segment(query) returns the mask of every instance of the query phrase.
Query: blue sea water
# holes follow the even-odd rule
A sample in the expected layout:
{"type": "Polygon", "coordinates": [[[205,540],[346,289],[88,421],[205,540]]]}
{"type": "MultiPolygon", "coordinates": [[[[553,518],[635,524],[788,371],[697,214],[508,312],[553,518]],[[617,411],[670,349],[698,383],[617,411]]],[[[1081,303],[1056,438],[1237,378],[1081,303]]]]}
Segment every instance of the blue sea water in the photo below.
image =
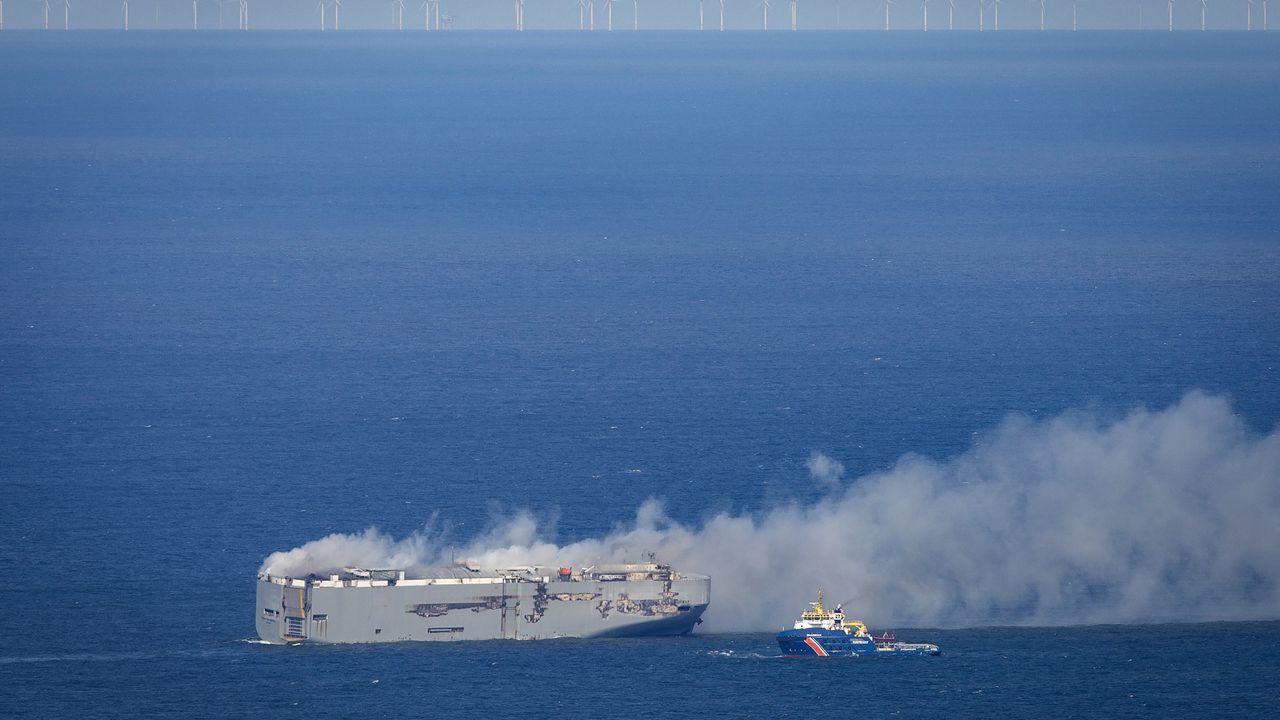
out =
{"type": "Polygon", "coordinates": [[[266,553],[372,525],[401,536],[435,517],[462,540],[518,508],[553,521],[559,540],[596,536],[627,520],[647,497],[662,497],[672,518],[694,524],[716,511],[755,512],[820,496],[804,465],[813,450],[839,457],[851,478],[885,469],[904,453],[952,457],[1011,412],[1046,418],[1082,406],[1108,413],[1169,405],[1193,388],[1226,395],[1251,428],[1268,433],[1280,420],[1280,136],[1280,43],[1267,34],[935,34],[801,33],[790,35],[352,34],[4,33],[0,38],[0,527],[0,713],[21,716],[427,715],[488,713],[797,716],[864,705],[872,716],[1253,717],[1274,706],[1280,657],[1277,622],[912,632],[910,638],[944,645],[943,658],[821,664],[780,660],[770,635],[703,635],[671,640],[294,649],[253,645],[253,576],[266,553]]]}

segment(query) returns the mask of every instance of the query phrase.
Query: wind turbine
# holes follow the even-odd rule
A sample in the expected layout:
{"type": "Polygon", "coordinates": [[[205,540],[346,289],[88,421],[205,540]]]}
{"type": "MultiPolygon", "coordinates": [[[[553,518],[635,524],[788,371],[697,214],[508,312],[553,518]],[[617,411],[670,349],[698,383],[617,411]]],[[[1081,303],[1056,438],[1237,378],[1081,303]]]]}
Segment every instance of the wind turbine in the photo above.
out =
{"type": "Polygon", "coordinates": [[[720,31],[724,33],[725,27],[725,6],[726,0],[719,0],[720,8],[720,31]]]}
{"type": "Polygon", "coordinates": [[[638,0],[633,0],[633,15],[634,25],[633,29],[638,31],[639,27],[638,22],[638,0]]]}
{"type": "Polygon", "coordinates": [[[603,0],[606,6],[607,16],[607,31],[612,32],[613,28],[612,23],[612,11],[613,5],[617,0],[603,0]]]}
{"type": "Polygon", "coordinates": [[[42,30],[48,30],[48,22],[49,4],[48,0],[41,0],[42,14],[42,30]]]}
{"type": "Polygon", "coordinates": [[[594,0],[588,0],[589,29],[594,32],[594,0]]]}
{"type": "Polygon", "coordinates": [[[922,0],[923,18],[923,31],[928,32],[929,25],[928,12],[928,4],[929,0],[922,0]]]}
{"type": "Polygon", "coordinates": [[[239,30],[249,30],[249,9],[248,0],[239,0],[239,30]]]}
{"type": "Polygon", "coordinates": [[[1045,20],[1046,0],[1039,0],[1040,12],[1040,30],[1041,32],[1045,31],[1046,24],[1045,20]]]}
{"type": "Polygon", "coordinates": [[[791,29],[794,33],[798,28],[798,0],[790,0],[791,24],[791,29]]]}
{"type": "Polygon", "coordinates": [[[586,0],[578,0],[579,14],[579,30],[582,31],[585,29],[586,0]]]}
{"type": "Polygon", "coordinates": [[[198,0],[192,0],[193,20],[193,30],[198,30],[198,0]]]}
{"type": "Polygon", "coordinates": [[[123,27],[124,31],[128,32],[128,0],[122,0],[123,23],[123,27]]]}
{"type": "Polygon", "coordinates": [[[326,29],[326,5],[333,5],[333,31],[339,30],[339,11],[342,5],[341,0],[319,0],[317,6],[319,11],[321,32],[326,29]]]}
{"type": "Polygon", "coordinates": [[[1246,30],[1251,31],[1252,29],[1252,11],[1254,3],[1254,0],[1246,0],[1247,14],[1247,23],[1246,30]]]}
{"type": "Polygon", "coordinates": [[[1078,31],[1078,4],[1077,0],[1073,0],[1072,3],[1072,28],[1073,32],[1078,31]]]}
{"type": "Polygon", "coordinates": [[[761,4],[763,8],[763,30],[768,31],[768,18],[770,6],[769,0],[762,0],[761,4]]]}
{"type": "Polygon", "coordinates": [[[1173,18],[1173,12],[1174,0],[1167,0],[1168,8],[1168,28],[1171,33],[1174,29],[1173,18]]]}
{"type": "Polygon", "coordinates": [[[515,27],[516,31],[523,31],[523,20],[524,0],[514,0],[515,20],[515,27]]]}
{"type": "Polygon", "coordinates": [[[979,8],[979,31],[981,32],[985,30],[985,7],[987,0],[978,0],[979,8]]]}
{"type": "Polygon", "coordinates": [[[404,0],[393,0],[392,4],[393,14],[393,20],[396,22],[398,30],[403,30],[403,16],[405,8],[404,0]]]}
{"type": "Polygon", "coordinates": [[[70,0],[63,0],[64,8],[64,31],[69,30],[69,16],[70,0]]]}
{"type": "Polygon", "coordinates": [[[699,31],[704,31],[704,0],[698,0],[699,20],[699,31]]]}
{"type": "Polygon", "coordinates": [[[891,27],[890,18],[890,9],[892,4],[895,4],[895,0],[883,0],[885,11],[885,31],[890,31],[891,27]]]}
{"type": "Polygon", "coordinates": [[[1202,9],[1201,12],[1201,31],[1206,31],[1207,0],[1201,0],[1202,9]]]}
{"type": "Polygon", "coordinates": [[[999,17],[1000,19],[1000,4],[1002,0],[991,0],[994,8],[994,30],[998,31],[1000,27],[999,17]]]}
{"type": "Polygon", "coordinates": [[[3,30],[4,26],[3,13],[3,0],[0,0],[0,30],[3,30]]]}

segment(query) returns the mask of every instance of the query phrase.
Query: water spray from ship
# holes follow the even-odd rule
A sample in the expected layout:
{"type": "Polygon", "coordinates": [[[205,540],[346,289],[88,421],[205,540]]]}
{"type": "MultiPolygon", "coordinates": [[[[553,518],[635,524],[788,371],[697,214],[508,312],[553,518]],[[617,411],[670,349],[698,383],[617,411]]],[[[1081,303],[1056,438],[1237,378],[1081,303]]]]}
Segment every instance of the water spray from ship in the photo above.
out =
{"type": "Polygon", "coordinates": [[[562,544],[543,536],[533,516],[519,512],[463,547],[447,548],[438,532],[425,531],[399,540],[373,530],[329,536],[267,558],[262,569],[277,574],[325,573],[344,566],[409,567],[448,564],[452,555],[489,567],[535,564],[575,566],[634,559],[639,547],[682,570],[712,574],[713,599],[701,631],[763,631],[785,626],[819,586],[853,613],[878,626],[1044,625],[1280,618],[1280,429],[1262,435],[1248,428],[1224,398],[1193,391],[1172,407],[1156,411],[1141,409],[1108,420],[1093,412],[1073,411],[1043,422],[1012,415],[958,457],[940,461],[908,454],[885,472],[847,479],[839,461],[817,452],[807,462],[813,480],[828,491],[814,504],[786,504],[761,513],[714,515],[695,527],[670,520],[657,500],[642,504],[631,523],[606,536],[562,544]]]}

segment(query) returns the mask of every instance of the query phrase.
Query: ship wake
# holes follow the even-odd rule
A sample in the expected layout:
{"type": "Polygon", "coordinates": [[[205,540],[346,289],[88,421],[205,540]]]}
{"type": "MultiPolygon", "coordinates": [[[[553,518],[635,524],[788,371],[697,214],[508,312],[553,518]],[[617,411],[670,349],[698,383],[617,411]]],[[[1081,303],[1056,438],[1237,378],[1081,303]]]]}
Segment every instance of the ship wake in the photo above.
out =
{"type": "MultiPolygon", "coordinates": [[[[816,504],[786,504],[758,514],[718,514],[695,526],[672,521],[657,500],[642,504],[631,523],[606,536],[562,544],[543,536],[533,516],[520,512],[456,552],[489,568],[531,564],[578,565],[635,559],[637,549],[649,550],[678,569],[711,574],[714,591],[703,629],[713,631],[771,630],[786,625],[819,586],[856,615],[879,627],[908,625],[953,627],[999,624],[1050,625],[1280,618],[1280,430],[1263,435],[1249,429],[1224,398],[1193,392],[1171,407],[1156,411],[1140,409],[1110,420],[1079,410],[1043,422],[1012,415],[960,456],[941,461],[908,454],[884,472],[848,480],[839,462],[819,453],[809,459],[810,472],[828,491],[816,504]]],[[[266,558],[262,571],[297,576],[349,566],[401,568],[447,564],[449,551],[432,531],[397,540],[372,529],[356,534],[336,534],[266,558]]]]}

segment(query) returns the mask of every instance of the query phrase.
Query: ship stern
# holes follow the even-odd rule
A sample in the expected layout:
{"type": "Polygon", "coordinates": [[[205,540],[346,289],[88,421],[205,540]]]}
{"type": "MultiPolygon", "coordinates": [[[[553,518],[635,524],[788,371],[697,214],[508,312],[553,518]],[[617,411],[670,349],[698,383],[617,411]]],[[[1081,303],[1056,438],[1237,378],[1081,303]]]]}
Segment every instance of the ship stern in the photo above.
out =
{"type": "Polygon", "coordinates": [[[269,643],[285,644],[284,636],[283,597],[284,585],[272,581],[271,577],[265,574],[258,577],[256,587],[255,627],[259,638],[269,643]]]}

